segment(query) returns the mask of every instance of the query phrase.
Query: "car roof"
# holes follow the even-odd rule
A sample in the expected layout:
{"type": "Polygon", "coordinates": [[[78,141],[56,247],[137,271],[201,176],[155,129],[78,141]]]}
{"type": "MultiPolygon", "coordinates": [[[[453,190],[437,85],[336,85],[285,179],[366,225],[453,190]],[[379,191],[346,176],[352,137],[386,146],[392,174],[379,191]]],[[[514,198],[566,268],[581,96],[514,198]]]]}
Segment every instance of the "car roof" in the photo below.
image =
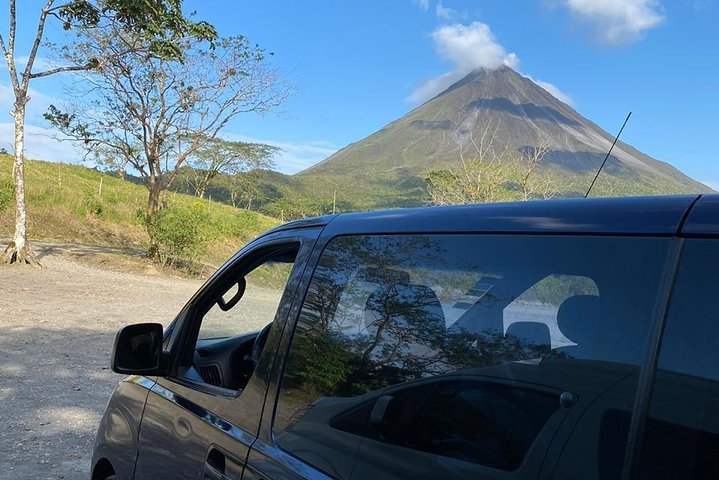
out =
{"type": "Polygon", "coordinates": [[[715,236],[719,235],[719,195],[703,195],[696,202],[689,213],[681,234],[688,236],[715,236]]]}
{"type": "Polygon", "coordinates": [[[272,232],[299,228],[324,226],[326,235],[396,233],[459,233],[463,232],[537,234],[545,233],[558,234],[590,234],[672,236],[686,232],[691,236],[709,236],[719,234],[719,195],[677,195],[673,196],[627,197],[554,200],[433,207],[409,208],[340,214],[309,218],[287,223],[276,228],[272,232]]]}
{"type": "Polygon", "coordinates": [[[368,232],[381,233],[408,233],[431,232],[437,233],[464,232],[507,233],[603,234],[640,235],[676,235],[686,213],[698,195],[681,196],[669,196],[554,200],[402,209],[339,215],[328,224],[326,232],[333,235],[368,232]]]}

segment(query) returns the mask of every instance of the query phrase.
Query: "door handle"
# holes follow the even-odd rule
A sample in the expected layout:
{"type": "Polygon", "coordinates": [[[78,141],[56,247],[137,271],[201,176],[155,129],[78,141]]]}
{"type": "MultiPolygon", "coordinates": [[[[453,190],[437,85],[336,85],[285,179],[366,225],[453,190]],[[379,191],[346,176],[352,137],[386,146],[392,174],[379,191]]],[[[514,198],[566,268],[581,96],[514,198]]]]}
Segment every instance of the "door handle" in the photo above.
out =
{"type": "Polygon", "coordinates": [[[226,461],[225,455],[220,451],[214,448],[211,448],[205,464],[205,480],[231,480],[225,473],[226,461]]]}

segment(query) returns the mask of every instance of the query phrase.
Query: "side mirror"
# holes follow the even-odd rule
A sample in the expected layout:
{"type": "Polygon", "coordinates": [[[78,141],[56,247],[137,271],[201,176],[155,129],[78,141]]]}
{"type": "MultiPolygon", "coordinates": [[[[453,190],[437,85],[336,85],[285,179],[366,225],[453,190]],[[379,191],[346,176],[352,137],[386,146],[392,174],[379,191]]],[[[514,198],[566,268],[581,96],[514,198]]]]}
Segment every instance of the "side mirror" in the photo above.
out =
{"type": "Polygon", "coordinates": [[[155,323],[143,323],[123,327],[116,335],[111,358],[111,368],[115,373],[134,375],[165,375],[161,364],[162,356],[163,329],[162,325],[155,323]]]}

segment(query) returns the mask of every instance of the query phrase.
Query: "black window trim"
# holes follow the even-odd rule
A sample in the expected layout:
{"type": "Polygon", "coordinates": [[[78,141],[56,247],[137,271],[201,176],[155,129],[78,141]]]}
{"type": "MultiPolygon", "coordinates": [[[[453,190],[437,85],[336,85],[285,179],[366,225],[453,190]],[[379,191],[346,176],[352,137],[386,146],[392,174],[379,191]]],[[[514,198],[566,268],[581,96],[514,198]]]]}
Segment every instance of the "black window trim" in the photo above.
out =
{"type": "MultiPolygon", "coordinates": [[[[243,249],[222,267],[218,270],[218,274],[212,277],[198,292],[184,310],[185,314],[182,323],[174,328],[179,328],[178,336],[172,352],[172,364],[167,379],[173,382],[199,392],[223,397],[236,398],[242,394],[243,390],[232,390],[189,379],[178,373],[181,367],[192,361],[192,357],[202,321],[202,316],[197,314],[202,311],[202,304],[208,293],[222,284],[227,275],[233,272],[242,272],[247,273],[259,266],[273,253],[292,247],[297,248],[298,254],[307,244],[310,240],[306,237],[298,235],[296,230],[289,232],[279,232],[275,237],[259,239],[243,249]]],[[[298,265],[295,263],[282,296],[287,298],[291,301],[297,293],[298,280],[301,274],[297,269],[298,265]]],[[[284,325],[285,319],[277,317],[277,311],[272,322],[278,321],[284,325]]]]}
{"type": "Polygon", "coordinates": [[[649,335],[647,349],[640,370],[634,404],[632,408],[621,479],[628,480],[636,478],[638,474],[644,429],[649,409],[660,350],[668,314],[685,245],[685,238],[675,237],[670,243],[666,258],[661,281],[657,293],[657,300],[652,315],[652,329],[649,335]]]}

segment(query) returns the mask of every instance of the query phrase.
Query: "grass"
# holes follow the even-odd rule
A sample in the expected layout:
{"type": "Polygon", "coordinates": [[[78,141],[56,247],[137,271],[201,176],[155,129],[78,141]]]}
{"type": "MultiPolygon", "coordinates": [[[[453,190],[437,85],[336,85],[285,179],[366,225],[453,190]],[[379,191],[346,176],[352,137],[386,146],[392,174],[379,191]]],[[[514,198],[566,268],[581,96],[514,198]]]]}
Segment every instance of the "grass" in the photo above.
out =
{"type": "MultiPolygon", "coordinates": [[[[137,212],[144,212],[147,199],[147,190],[142,186],[80,166],[74,165],[28,160],[25,165],[26,172],[26,199],[28,214],[28,233],[29,239],[122,247],[147,248],[148,237],[137,212]]],[[[203,200],[209,215],[207,233],[211,240],[202,261],[215,265],[221,264],[242,246],[260,233],[279,224],[279,220],[224,204],[203,200]]],[[[14,230],[14,209],[11,205],[0,213],[0,237],[10,238],[14,230]]],[[[0,188],[5,188],[12,178],[12,158],[6,155],[0,155],[0,188]]],[[[178,193],[170,193],[168,202],[188,206],[200,200],[194,197],[178,193]]]]}

